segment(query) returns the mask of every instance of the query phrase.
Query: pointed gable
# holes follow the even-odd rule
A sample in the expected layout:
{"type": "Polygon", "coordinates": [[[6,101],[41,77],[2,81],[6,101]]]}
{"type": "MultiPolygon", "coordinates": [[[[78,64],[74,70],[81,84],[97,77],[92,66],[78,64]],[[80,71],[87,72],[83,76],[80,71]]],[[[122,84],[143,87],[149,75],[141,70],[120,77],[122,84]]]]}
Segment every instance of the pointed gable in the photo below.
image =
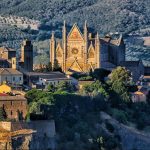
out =
{"type": "Polygon", "coordinates": [[[74,24],[69,34],[68,35],[68,40],[84,40],[83,36],[78,26],[76,25],[78,24],[74,24]]]}
{"type": "Polygon", "coordinates": [[[56,49],[56,57],[62,57],[63,55],[63,51],[61,46],[59,42],[56,49]]]}
{"type": "Polygon", "coordinates": [[[91,42],[88,52],[88,58],[94,58],[95,56],[95,51],[92,43],[91,42]]]}
{"type": "Polygon", "coordinates": [[[0,75],[4,74],[8,74],[7,75],[11,73],[5,68],[1,68],[0,71],[0,75]]]}

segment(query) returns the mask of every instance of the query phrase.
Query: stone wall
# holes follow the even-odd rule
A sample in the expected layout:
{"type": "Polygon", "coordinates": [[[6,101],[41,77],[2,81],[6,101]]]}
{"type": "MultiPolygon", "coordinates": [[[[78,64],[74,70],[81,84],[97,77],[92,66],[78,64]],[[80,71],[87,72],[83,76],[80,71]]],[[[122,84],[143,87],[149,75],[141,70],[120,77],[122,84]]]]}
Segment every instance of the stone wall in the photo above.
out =
{"type": "Polygon", "coordinates": [[[43,137],[46,136],[52,138],[54,137],[56,133],[55,132],[55,122],[53,120],[49,121],[48,121],[40,120],[42,121],[38,121],[24,122],[12,122],[11,125],[11,131],[15,131],[23,129],[32,129],[36,131],[36,135],[39,137],[43,137]]]}
{"type": "Polygon", "coordinates": [[[3,99],[1,96],[0,101],[0,107],[4,107],[8,119],[16,119],[16,120],[20,118],[21,120],[24,119],[27,113],[27,101],[26,99],[19,96],[5,96],[3,99]]]}
{"type": "Polygon", "coordinates": [[[29,135],[24,135],[13,138],[11,143],[0,143],[0,150],[4,148],[9,145],[12,148],[8,148],[14,150],[14,149],[18,150],[16,149],[36,150],[42,150],[55,149],[55,134],[56,136],[55,128],[55,124],[54,120],[48,121],[44,121],[40,120],[42,121],[23,122],[0,122],[0,128],[3,128],[8,131],[15,131],[23,129],[32,129],[37,132],[34,133],[29,135]]]}

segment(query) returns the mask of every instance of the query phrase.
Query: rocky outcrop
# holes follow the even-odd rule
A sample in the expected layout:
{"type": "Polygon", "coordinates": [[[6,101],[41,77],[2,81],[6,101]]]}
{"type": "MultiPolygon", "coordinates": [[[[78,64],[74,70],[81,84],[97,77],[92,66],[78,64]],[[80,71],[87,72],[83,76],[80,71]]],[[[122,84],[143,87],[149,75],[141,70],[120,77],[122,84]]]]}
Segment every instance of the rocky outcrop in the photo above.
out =
{"type": "Polygon", "coordinates": [[[101,112],[101,118],[103,122],[109,122],[109,124],[111,124],[114,128],[113,134],[114,134],[120,137],[122,148],[122,150],[150,150],[150,136],[138,131],[138,130],[135,129],[122,124],[121,124],[117,121],[107,114],[103,112],[101,112]]]}

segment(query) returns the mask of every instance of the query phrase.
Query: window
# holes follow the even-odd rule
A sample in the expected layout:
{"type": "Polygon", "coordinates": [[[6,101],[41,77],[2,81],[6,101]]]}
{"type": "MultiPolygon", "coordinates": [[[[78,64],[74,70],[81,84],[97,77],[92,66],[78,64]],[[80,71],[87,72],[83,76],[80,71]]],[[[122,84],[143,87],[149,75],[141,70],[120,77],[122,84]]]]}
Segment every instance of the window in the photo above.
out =
{"type": "Polygon", "coordinates": [[[15,77],[13,77],[13,81],[15,81],[15,77]]]}
{"type": "Polygon", "coordinates": [[[22,78],[22,77],[19,78],[21,82],[22,78]]]}
{"type": "Polygon", "coordinates": [[[13,113],[11,110],[11,115],[12,117],[13,113]]]}

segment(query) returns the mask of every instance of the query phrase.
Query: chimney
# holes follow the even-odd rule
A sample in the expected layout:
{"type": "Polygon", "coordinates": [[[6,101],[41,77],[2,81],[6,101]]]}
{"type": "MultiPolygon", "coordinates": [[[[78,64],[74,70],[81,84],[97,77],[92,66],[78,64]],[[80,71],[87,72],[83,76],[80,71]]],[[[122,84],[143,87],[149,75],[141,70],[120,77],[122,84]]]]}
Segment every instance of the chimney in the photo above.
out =
{"type": "Polygon", "coordinates": [[[15,70],[17,69],[16,57],[13,57],[11,61],[12,61],[12,69],[16,69],[15,70]]]}

